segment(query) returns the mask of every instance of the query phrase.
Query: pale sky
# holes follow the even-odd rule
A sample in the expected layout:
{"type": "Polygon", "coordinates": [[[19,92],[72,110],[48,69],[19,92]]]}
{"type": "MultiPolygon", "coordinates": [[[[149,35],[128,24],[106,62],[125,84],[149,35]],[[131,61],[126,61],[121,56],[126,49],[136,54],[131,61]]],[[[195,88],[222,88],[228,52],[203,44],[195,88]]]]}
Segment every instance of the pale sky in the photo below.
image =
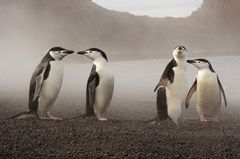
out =
{"type": "Polygon", "coordinates": [[[191,15],[192,11],[197,10],[201,5],[203,0],[92,0],[96,3],[100,5],[105,8],[112,10],[129,12],[136,15],[148,15],[154,17],[164,17],[168,16],[175,17],[185,17],[191,15]]]}

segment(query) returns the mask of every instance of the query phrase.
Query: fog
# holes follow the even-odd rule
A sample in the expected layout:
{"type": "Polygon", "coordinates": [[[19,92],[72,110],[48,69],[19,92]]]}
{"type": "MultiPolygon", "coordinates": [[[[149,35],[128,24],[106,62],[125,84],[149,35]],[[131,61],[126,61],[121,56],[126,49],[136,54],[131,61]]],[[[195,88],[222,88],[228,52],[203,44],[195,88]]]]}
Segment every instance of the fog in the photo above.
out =
{"type": "MultiPolygon", "coordinates": [[[[115,79],[115,88],[112,103],[110,107],[110,111],[125,111],[134,113],[135,112],[139,112],[139,118],[147,117],[146,114],[151,115],[155,114],[155,97],[156,95],[153,90],[159,79],[166,65],[172,58],[167,59],[163,59],[131,61],[110,62],[109,64],[114,73],[115,79]]],[[[78,64],[69,64],[67,56],[64,62],[65,66],[64,80],[61,91],[56,101],[54,110],[63,113],[62,110],[67,109],[72,112],[76,112],[81,114],[84,113],[86,84],[92,64],[89,60],[82,56],[73,53],[73,57],[80,60],[78,64]],[[59,105],[61,105],[61,110],[59,110],[59,105]]],[[[39,61],[36,60],[31,62],[22,60],[20,62],[13,58],[11,62],[1,60],[0,69],[1,76],[0,87],[1,88],[0,92],[1,100],[6,100],[11,101],[12,105],[17,104],[13,102],[25,101],[15,110],[20,110],[27,109],[29,83],[32,73],[39,61]]],[[[206,57],[212,64],[219,76],[226,93],[228,104],[228,109],[235,107],[239,107],[239,101],[240,103],[239,94],[240,92],[238,84],[240,77],[236,68],[240,68],[240,56],[222,56],[220,57],[206,57]]],[[[188,72],[189,88],[194,81],[197,70],[192,65],[188,65],[188,72]]],[[[188,58],[193,58],[194,56],[190,54],[188,58]]]]}
{"type": "MultiPolygon", "coordinates": [[[[79,1],[75,0],[66,2],[62,0],[41,1],[27,0],[20,1],[16,0],[0,0],[0,46],[1,50],[0,69],[0,97],[1,101],[9,100],[13,105],[19,101],[23,101],[16,110],[27,109],[28,92],[30,79],[33,72],[37,65],[50,48],[54,46],[60,46],[77,51],[86,49],[92,47],[98,47],[104,50],[107,54],[110,61],[110,66],[115,74],[115,87],[113,100],[110,109],[115,109],[118,111],[122,111],[126,110],[131,111],[143,110],[151,114],[155,113],[155,94],[153,90],[159,79],[166,65],[170,61],[172,54],[171,52],[173,47],[179,44],[185,44],[189,51],[189,58],[201,56],[210,60],[219,76],[225,89],[229,107],[238,106],[239,100],[238,96],[240,92],[237,83],[240,79],[237,68],[240,68],[239,47],[239,27],[228,18],[228,24],[225,18],[217,16],[208,19],[208,15],[200,9],[190,17],[184,19],[180,18],[154,18],[133,16],[127,13],[123,13],[107,10],[95,4],[88,0],[83,0],[79,1]],[[207,25],[202,26],[203,23],[207,25]]],[[[85,98],[86,84],[92,64],[89,60],[76,54],[74,54],[64,59],[65,71],[64,79],[61,91],[55,104],[56,108],[64,103],[65,107],[71,110],[75,110],[82,113],[85,105],[85,98]]],[[[191,66],[188,66],[189,73],[189,87],[193,81],[197,70],[191,66]]],[[[203,7],[209,6],[207,2],[203,7]]],[[[138,117],[143,117],[144,113],[138,117]]],[[[206,13],[210,13],[209,9],[206,13]]],[[[216,14],[208,14],[212,16],[216,14]]]]}
{"type": "MultiPolygon", "coordinates": [[[[113,158],[137,158],[154,158],[158,156],[180,158],[187,158],[217,156],[235,158],[232,156],[239,156],[240,100],[239,96],[240,92],[239,82],[240,78],[240,44],[240,5],[239,0],[203,0],[203,4],[187,18],[156,18],[145,16],[138,16],[125,12],[119,12],[106,9],[96,4],[91,0],[0,0],[0,130],[0,158],[33,158],[38,156],[42,158],[50,158],[64,156],[83,158],[107,158],[106,156],[113,158]],[[188,51],[188,59],[201,57],[209,60],[219,77],[225,91],[228,104],[225,108],[223,100],[219,122],[200,122],[195,107],[195,96],[194,94],[187,110],[182,104],[182,113],[177,126],[172,121],[164,121],[160,123],[150,124],[150,120],[157,116],[156,97],[154,90],[166,66],[172,58],[172,49],[178,45],[184,45],[188,51]],[[28,102],[30,79],[35,69],[41,60],[51,48],[57,46],[76,51],[63,59],[64,69],[64,76],[61,90],[51,110],[51,115],[64,120],[17,120],[10,118],[28,110],[28,102]],[[98,122],[95,117],[85,117],[86,95],[86,86],[93,62],[85,57],[77,54],[77,52],[93,47],[99,48],[106,52],[115,80],[113,97],[109,107],[104,115],[108,120],[107,122],[98,122]]],[[[192,84],[198,71],[193,65],[187,64],[188,89],[192,84]]]]}

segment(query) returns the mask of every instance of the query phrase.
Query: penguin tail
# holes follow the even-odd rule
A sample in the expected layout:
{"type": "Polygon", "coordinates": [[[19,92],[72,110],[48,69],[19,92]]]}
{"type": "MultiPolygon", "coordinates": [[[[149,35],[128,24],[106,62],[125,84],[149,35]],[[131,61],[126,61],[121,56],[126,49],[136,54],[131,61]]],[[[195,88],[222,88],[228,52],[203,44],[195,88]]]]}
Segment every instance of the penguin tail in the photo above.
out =
{"type": "Polygon", "coordinates": [[[38,117],[37,113],[25,112],[21,112],[23,113],[20,113],[16,115],[12,116],[6,119],[25,119],[34,118],[38,118],[38,117]]]}

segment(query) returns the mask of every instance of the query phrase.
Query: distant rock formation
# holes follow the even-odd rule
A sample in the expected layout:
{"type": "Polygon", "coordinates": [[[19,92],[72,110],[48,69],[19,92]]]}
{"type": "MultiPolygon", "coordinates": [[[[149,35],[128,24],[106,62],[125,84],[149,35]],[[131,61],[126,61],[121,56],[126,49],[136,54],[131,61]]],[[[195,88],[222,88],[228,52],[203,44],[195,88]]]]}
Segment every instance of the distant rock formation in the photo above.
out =
{"type": "Polygon", "coordinates": [[[238,54],[240,35],[240,0],[203,0],[203,4],[197,11],[193,12],[191,16],[185,19],[190,23],[194,23],[195,31],[205,36],[199,38],[206,44],[205,50],[207,48],[217,52],[234,53],[238,54]]]}
{"type": "Polygon", "coordinates": [[[173,47],[178,44],[186,45],[193,53],[204,55],[237,54],[236,50],[240,49],[239,41],[240,41],[240,0],[203,0],[202,6],[190,16],[185,18],[153,18],[146,16],[137,16],[127,13],[114,11],[105,9],[89,0],[16,0],[1,0],[0,5],[0,22],[1,26],[0,33],[0,42],[5,43],[3,49],[9,49],[8,45],[15,46],[10,49],[16,49],[22,52],[33,52],[37,49],[46,50],[52,46],[59,45],[70,48],[74,48],[79,50],[91,47],[99,47],[107,51],[113,59],[130,59],[145,58],[168,57],[173,47]]]}

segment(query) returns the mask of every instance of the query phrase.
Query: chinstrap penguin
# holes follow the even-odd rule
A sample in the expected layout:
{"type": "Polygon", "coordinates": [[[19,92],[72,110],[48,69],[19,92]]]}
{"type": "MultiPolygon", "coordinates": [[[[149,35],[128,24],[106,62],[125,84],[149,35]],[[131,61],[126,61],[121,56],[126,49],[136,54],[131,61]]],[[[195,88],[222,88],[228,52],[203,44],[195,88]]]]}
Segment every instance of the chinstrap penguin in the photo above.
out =
{"type": "Polygon", "coordinates": [[[27,113],[23,113],[15,117],[19,118],[25,118],[33,116],[37,116],[41,119],[59,119],[61,118],[56,118],[51,115],[50,111],[60,91],[63,79],[64,67],[63,69],[62,59],[66,56],[70,54],[74,53],[74,51],[65,49],[60,47],[52,47],[48,52],[43,58],[36,68],[33,74],[30,82],[29,97],[28,108],[29,106],[29,112],[27,113]]]}
{"type": "Polygon", "coordinates": [[[191,98],[195,91],[196,93],[196,108],[200,121],[218,121],[219,113],[220,115],[221,105],[221,92],[224,98],[225,106],[227,106],[227,103],[224,90],[218,76],[214,70],[212,66],[208,60],[204,59],[194,59],[192,60],[187,60],[188,63],[192,64],[198,68],[199,70],[196,77],[195,81],[189,91],[186,100],[186,101],[185,105],[187,109],[191,98]]]}
{"type": "Polygon", "coordinates": [[[157,120],[161,120],[159,121],[165,120],[170,118],[170,119],[174,121],[174,123],[178,124],[179,117],[181,116],[181,106],[183,101],[184,101],[187,91],[187,72],[186,68],[187,62],[186,64],[187,49],[183,46],[181,45],[176,47],[173,51],[173,59],[169,62],[164,71],[159,82],[155,88],[153,92],[157,91],[157,111],[158,115],[157,120]]]}
{"type": "Polygon", "coordinates": [[[93,62],[92,71],[91,69],[90,75],[88,79],[86,91],[86,115],[88,116],[92,116],[96,115],[97,119],[102,121],[107,120],[104,116],[104,114],[107,110],[111,102],[113,94],[114,88],[114,77],[112,72],[110,68],[109,69],[108,60],[106,54],[101,50],[97,48],[91,48],[89,49],[84,51],[78,52],[78,54],[83,55],[84,55],[92,60],[93,62]]]}

